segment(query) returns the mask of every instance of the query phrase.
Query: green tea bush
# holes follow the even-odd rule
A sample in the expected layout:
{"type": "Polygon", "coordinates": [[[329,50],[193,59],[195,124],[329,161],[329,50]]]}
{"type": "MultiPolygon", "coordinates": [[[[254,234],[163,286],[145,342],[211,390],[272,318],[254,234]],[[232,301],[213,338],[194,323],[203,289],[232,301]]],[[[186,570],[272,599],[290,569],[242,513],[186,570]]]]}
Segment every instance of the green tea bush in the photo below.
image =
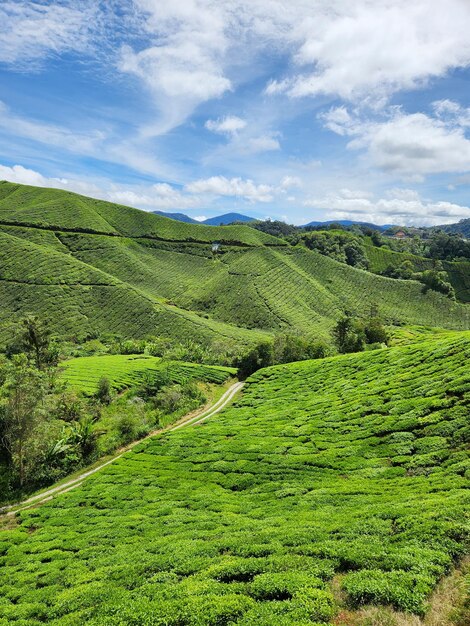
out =
{"type": "Polygon", "coordinates": [[[435,579],[428,575],[411,573],[399,570],[388,572],[377,570],[364,570],[359,572],[354,572],[347,575],[343,582],[343,587],[347,592],[353,603],[357,606],[370,603],[381,604],[389,604],[398,609],[423,615],[426,607],[425,602],[435,583],[435,579]]]}

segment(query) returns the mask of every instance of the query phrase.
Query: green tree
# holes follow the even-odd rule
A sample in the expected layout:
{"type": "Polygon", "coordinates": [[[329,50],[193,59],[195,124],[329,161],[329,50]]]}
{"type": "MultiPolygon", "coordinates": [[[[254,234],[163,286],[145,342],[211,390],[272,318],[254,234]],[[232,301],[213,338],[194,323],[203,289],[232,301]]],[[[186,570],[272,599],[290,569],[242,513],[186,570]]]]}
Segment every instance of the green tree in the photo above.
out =
{"type": "Polygon", "coordinates": [[[43,369],[48,366],[53,366],[57,365],[59,357],[59,352],[58,345],[51,340],[51,332],[48,323],[33,315],[29,315],[21,319],[15,332],[16,338],[13,345],[9,347],[11,353],[25,352],[35,365],[37,369],[43,369]]]}
{"type": "Polygon", "coordinates": [[[241,378],[245,378],[259,369],[269,366],[274,364],[274,348],[272,343],[268,341],[264,341],[253,347],[238,359],[237,364],[239,371],[239,375],[241,378]]]}
{"type": "Polygon", "coordinates": [[[334,342],[339,352],[343,354],[347,353],[363,351],[366,340],[363,325],[350,314],[352,313],[346,312],[338,321],[332,332],[334,342]]]}
{"type": "Polygon", "coordinates": [[[96,394],[95,394],[98,401],[103,404],[110,404],[112,397],[112,392],[110,382],[107,377],[101,377],[98,383],[96,394]]]}
{"type": "Polygon", "coordinates": [[[45,395],[43,375],[36,369],[31,367],[25,355],[16,355],[7,368],[6,380],[1,390],[1,398],[0,402],[2,426],[1,430],[2,436],[2,444],[7,451],[10,463],[18,473],[20,487],[24,486],[26,478],[26,462],[30,448],[34,442],[34,433],[42,417],[40,407],[45,395]]]}

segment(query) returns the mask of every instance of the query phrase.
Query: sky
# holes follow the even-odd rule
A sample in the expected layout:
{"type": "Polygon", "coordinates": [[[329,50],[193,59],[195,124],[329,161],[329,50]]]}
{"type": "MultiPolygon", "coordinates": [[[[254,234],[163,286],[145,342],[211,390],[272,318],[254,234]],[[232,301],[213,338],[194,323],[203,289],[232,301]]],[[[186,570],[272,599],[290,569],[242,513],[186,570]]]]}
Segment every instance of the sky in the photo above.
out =
{"type": "Polygon", "coordinates": [[[340,219],[409,225],[444,225],[470,216],[470,0],[200,0],[0,0],[0,180],[66,189],[147,210],[182,211],[198,220],[231,211],[298,224],[315,220],[340,219]]]}

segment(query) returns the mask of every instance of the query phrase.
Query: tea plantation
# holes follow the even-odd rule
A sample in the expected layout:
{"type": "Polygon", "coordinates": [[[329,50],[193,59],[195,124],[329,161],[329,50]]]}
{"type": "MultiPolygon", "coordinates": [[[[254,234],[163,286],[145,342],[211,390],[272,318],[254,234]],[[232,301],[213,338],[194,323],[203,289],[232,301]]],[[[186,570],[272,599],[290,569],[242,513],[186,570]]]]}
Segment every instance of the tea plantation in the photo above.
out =
{"type": "Polygon", "coordinates": [[[470,333],[451,333],[418,344],[263,369],[250,378],[238,403],[199,427],[160,435],[142,443],[72,491],[41,507],[21,512],[17,528],[10,521],[0,535],[0,624],[120,626],[128,625],[205,626],[230,625],[253,626],[330,624],[339,608],[332,589],[340,588],[353,608],[366,603],[387,605],[421,615],[435,585],[464,552],[468,529],[465,523],[469,480],[470,333]]]}
{"type": "Polygon", "coordinates": [[[62,363],[63,370],[62,377],[71,387],[90,395],[95,393],[100,379],[104,377],[108,379],[112,388],[118,391],[138,385],[146,375],[157,378],[162,373],[169,382],[176,383],[193,379],[214,383],[222,383],[229,377],[236,374],[236,369],[188,363],[161,361],[161,358],[138,354],[136,355],[110,355],[81,357],[69,360],[62,363]]]}
{"type": "MultiPolygon", "coordinates": [[[[459,330],[470,330],[470,314],[468,306],[455,302],[434,291],[423,292],[422,285],[416,281],[390,279],[346,265],[299,245],[290,247],[282,240],[244,226],[215,227],[182,223],[135,209],[88,198],[60,190],[38,188],[0,182],[0,344],[9,336],[9,324],[29,312],[51,320],[54,333],[79,341],[109,332],[129,339],[158,335],[179,341],[190,338],[207,346],[217,342],[238,347],[256,343],[278,332],[296,332],[313,337],[327,339],[333,326],[345,310],[361,314],[377,303],[386,322],[392,324],[417,324],[459,330]],[[216,240],[222,244],[215,255],[211,244],[216,240]]],[[[466,264],[455,264],[455,287],[461,295],[469,288],[466,264]]],[[[387,260],[376,257],[372,264],[377,269],[387,260]]]]}

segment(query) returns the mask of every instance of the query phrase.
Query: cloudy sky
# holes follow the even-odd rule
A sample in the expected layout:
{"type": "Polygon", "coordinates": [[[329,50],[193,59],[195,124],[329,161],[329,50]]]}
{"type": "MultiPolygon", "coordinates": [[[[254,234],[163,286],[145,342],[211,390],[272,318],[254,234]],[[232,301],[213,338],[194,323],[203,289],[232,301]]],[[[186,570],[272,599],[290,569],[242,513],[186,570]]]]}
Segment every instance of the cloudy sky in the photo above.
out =
{"type": "Polygon", "coordinates": [[[196,218],[232,211],[302,223],[315,219],[345,218],[382,223],[440,224],[470,217],[470,0],[183,0],[1,0],[0,5],[0,178],[29,184],[60,187],[150,210],[181,210],[196,218]]]}

